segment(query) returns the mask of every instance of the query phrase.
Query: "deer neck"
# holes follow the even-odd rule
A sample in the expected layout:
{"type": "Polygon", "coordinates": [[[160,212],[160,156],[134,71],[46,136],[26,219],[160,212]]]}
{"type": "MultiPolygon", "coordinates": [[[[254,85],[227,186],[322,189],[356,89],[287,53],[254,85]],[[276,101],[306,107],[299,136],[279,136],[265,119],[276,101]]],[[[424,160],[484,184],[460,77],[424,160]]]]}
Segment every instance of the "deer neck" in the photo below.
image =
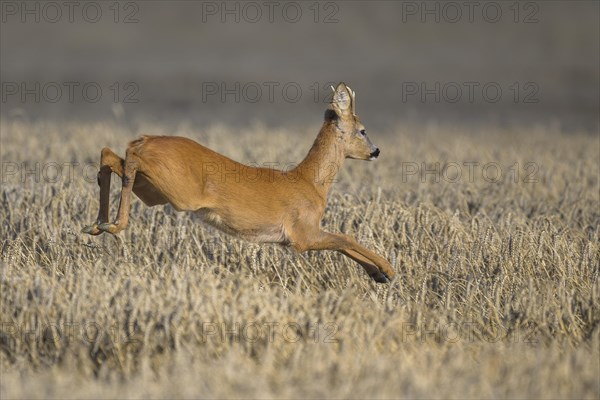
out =
{"type": "Polygon", "coordinates": [[[297,170],[302,177],[313,185],[322,198],[326,198],[331,186],[335,181],[336,176],[341,167],[345,157],[343,145],[333,126],[329,124],[324,124],[307,155],[302,162],[298,165],[297,170]]]}

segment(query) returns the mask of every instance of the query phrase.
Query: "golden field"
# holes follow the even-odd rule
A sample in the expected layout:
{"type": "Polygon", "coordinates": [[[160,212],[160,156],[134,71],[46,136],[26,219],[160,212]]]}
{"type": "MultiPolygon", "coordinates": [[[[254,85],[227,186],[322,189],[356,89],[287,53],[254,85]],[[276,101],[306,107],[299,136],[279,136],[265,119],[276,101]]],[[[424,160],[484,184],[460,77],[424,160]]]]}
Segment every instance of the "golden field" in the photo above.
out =
{"type": "MultiPolygon", "coordinates": [[[[318,131],[317,125],[286,129],[267,128],[257,123],[242,131],[219,125],[203,129],[183,124],[175,131],[142,125],[136,133],[119,123],[37,123],[5,120],[0,122],[2,163],[0,269],[0,365],[2,398],[197,398],[268,397],[395,398],[600,398],[600,201],[599,197],[600,145],[598,136],[582,133],[563,134],[551,126],[481,129],[447,126],[401,126],[389,132],[369,132],[383,153],[376,162],[346,160],[333,188],[323,223],[327,230],[353,235],[359,242],[389,258],[397,274],[390,284],[374,284],[357,264],[335,252],[314,252],[298,255],[283,247],[243,242],[207,227],[191,214],[177,213],[170,207],[146,208],[137,198],[133,203],[129,228],[116,237],[105,234],[94,238],[79,232],[96,217],[99,196],[94,174],[102,146],[109,146],[122,156],[127,142],[142,133],[188,136],[236,160],[283,166],[302,160],[318,131]]],[[[119,180],[113,179],[112,215],[117,212],[119,180]]]]}

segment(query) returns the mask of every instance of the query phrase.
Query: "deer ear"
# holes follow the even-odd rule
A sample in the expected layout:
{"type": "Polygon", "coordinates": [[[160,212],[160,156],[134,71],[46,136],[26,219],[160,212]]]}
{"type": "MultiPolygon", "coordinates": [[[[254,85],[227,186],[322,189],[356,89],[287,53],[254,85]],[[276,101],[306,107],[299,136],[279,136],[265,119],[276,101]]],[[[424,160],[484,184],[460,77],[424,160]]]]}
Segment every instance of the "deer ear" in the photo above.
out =
{"type": "Polygon", "coordinates": [[[331,105],[332,104],[333,108],[341,114],[345,114],[349,112],[351,108],[352,102],[351,94],[349,90],[343,82],[338,85],[336,89],[331,88],[335,91],[334,92],[331,105]]]}

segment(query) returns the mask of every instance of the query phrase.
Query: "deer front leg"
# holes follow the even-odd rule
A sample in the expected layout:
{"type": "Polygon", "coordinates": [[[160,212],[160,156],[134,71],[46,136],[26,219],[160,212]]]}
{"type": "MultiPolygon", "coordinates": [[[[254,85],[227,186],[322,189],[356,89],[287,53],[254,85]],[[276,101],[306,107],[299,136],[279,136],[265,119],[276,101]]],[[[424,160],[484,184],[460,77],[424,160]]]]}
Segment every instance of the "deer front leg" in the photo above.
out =
{"type": "Polygon", "coordinates": [[[108,148],[104,148],[101,153],[100,169],[97,176],[100,189],[100,203],[99,210],[96,222],[83,228],[81,232],[96,236],[104,231],[99,229],[99,225],[108,222],[109,218],[109,212],[111,176],[112,172],[114,172],[121,176],[123,175],[123,166],[124,160],[122,159],[111,150],[108,148]]]}
{"type": "Polygon", "coordinates": [[[320,231],[318,238],[302,250],[336,250],[349,257],[361,265],[366,271],[372,279],[379,283],[385,283],[392,279],[394,272],[391,265],[386,259],[362,246],[351,237],[343,234],[335,234],[323,231],[320,231]]]}
{"type": "MultiPolygon", "coordinates": [[[[384,272],[371,260],[363,256],[359,253],[353,250],[340,250],[341,253],[347,256],[355,261],[363,267],[367,273],[372,279],[378,283],[386,283],[390,281],[394,273],[384,272]]],[[[388,260],[384,260],[379,265],[388,265],[391,271],[391,265],[386,261],[388,260]]]]}

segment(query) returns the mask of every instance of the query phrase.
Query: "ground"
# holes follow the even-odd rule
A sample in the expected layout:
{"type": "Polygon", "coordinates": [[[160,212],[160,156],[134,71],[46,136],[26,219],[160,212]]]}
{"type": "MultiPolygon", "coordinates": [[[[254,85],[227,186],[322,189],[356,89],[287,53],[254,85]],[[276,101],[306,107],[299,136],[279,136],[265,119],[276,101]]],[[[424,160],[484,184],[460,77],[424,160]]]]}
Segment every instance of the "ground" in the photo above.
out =
{"type": "MultiPolygon", "coordinates": [[[[98,205],[97,168],[101,147],[109,146],[122,156],[127,142],[141,133],[182,134],[240,161],[285,165],[303,158],[319,128],[279,129],[255,125],[238,131],[222,126],[201,128],[183,124],[175,133],[144,126],[136,133],[117,123],[50,123],[3,120],[1,124],[2,157],[0,354],[1,398],[196,397],[469,398],[598,398],[600,394],[600,264],[599,137],[583,133],[561,133],[557,127],[534,126],[518,128],[439,126],[401,126],[388,132],[369,132],[383,153],[376,162],[347,160],[331,193],[323,224],[326,229],[353,235],[359,242],[389,258],[397,274],[390,284],[374,284],[357,264],[334,252],[314,252],[298,255],[286,248],[248,243],[217,232],[189,214],[175,212],[170,206],[148,208],[135,199],[128,229],[116,237],[105,234],[96,238],[79,233],[81,228],[95,219],[98,205]]],[[[116,213],[119,180],[114,178],[112,212],[116,213]]]]}

